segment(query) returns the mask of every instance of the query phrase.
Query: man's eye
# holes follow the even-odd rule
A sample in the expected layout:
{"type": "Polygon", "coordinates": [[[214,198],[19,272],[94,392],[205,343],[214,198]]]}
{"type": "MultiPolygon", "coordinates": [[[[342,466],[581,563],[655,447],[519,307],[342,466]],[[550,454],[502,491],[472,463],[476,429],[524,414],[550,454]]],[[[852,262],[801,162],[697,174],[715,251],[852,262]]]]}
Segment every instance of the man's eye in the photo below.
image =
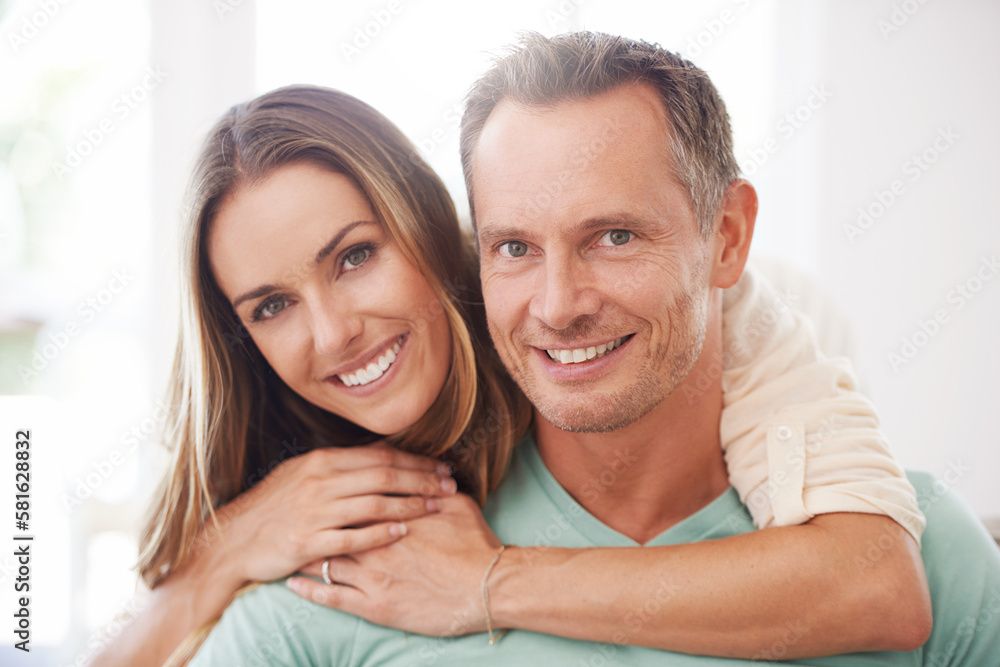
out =
{"type": "Polygon", "coordinates": [[[632,237],[632,233],[626,230],[611,230],[603,235],[600,241],[599,245],[612,245],[619,246],[628,243],[632,237]]]}
{"type": "Polygon", "coordinates": [[[279,314],[287,305],[285,298],[282,296],[272,296],[260,304],[254,311],[252,317],[252,322],[257,322],[262,320],[269,319],[279,314]]]}
{"type": "Polygon", "coordinates": [[[512,258],[516,258],[524,256],[528,251],[528,245],[519,241],[510,241],[502,244],[499,249],[501,256],[512,258]]]}

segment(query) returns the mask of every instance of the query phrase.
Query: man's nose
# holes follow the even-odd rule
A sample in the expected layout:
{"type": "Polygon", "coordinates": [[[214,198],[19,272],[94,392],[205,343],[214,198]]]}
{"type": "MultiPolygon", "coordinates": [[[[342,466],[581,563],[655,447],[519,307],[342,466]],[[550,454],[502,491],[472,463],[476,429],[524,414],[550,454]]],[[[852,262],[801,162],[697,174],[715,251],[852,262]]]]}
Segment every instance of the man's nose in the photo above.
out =
{"type": "Polygon", "coordinates": [[[319,297],[315,299],[310,309],[312,333],[314,348],[318,354],[329,355],[341,354],[353,340],[363,332],[363,319],[355,306],[347,300],[339,299],[335,302],[330,298],[319,297]]]}
{"type": "Polygon", "coordinates": [[[601,306],[600,292],[593,286],[591,270],[586,260],[570,253],[560,256],[548,255],[538,280],[538,284],[530,305],[530,314],[553,329],[563,329],[579,317],[596,314],[601,306]]]}

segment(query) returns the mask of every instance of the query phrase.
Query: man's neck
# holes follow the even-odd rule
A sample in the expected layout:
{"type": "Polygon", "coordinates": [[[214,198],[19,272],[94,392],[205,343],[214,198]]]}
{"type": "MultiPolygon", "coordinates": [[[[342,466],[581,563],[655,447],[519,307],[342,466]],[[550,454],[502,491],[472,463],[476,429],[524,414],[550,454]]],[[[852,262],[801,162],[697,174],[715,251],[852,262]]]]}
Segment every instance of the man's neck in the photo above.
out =
{"type": "Polygon", "coordinates": [[[536,413],[536,438],[540,455],[553,476],[585,509],[611,528],[643,544],[704,507],[721,494],[730,485],[718,435],[722,407],[720,339],[721,324],[711,318],[701,356],[684,382],[646,416],[625,428],[607,433],[572,433],[558,429],[536,413]]]}

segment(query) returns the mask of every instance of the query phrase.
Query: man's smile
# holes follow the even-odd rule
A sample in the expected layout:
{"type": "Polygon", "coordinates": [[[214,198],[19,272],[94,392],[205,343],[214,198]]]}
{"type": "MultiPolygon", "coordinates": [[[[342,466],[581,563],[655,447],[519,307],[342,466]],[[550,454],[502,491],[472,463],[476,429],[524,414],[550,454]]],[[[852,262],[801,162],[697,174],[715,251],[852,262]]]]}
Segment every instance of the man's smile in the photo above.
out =
{"type": "Polygon", "coordinates": [[[576,364],[602,357],[619,347],[634,334],[629,334],[618,338],[595,345],[585,345],[580,347],[568,349],[563,348],[555,349],[546,349],[545,351],[552,360],[561,364],[576,364]]]}

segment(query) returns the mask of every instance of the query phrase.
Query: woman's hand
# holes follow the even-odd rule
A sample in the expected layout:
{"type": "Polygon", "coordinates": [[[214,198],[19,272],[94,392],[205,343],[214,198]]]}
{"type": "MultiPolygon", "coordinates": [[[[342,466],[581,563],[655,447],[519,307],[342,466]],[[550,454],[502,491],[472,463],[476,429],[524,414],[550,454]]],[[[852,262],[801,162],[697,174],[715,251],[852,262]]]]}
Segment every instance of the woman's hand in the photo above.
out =
{"type": "Polygon", "coordinates": [[[406,521],[438,511],[440,499],[453,495],[456,487],[446,465],[432,459],[398,451],[379,444],[347,448],[322,448],[284,461],[255,486],[218,510],[219,527],[209,518],[202,530],[196,548],[225,549],[227,544],[231,579],[238,587],[248,582],[267,581],[284,577],[317,558],[342,555],[386,545],[406,533],[406,521]]]}
{"type": "MultiPolygon", "coordinates": [[[[329,558],[329,574],[334,583],[330,585],[303,577],[294,577],[288,580],[289,587],[299,595],[315,602],[359,616],[374,623],[426,635],[443,636],[462,635],[486,630],[480,586],[483,575],[501,543],[486,523],[478,506],[469,496],[459,494],[442,500],[441,512],[409,522],[406,538],[381,548],[346,556],[329,558]]],[[[304,574],[320,577],[323,558],[302,569],[304,574]]]]}

